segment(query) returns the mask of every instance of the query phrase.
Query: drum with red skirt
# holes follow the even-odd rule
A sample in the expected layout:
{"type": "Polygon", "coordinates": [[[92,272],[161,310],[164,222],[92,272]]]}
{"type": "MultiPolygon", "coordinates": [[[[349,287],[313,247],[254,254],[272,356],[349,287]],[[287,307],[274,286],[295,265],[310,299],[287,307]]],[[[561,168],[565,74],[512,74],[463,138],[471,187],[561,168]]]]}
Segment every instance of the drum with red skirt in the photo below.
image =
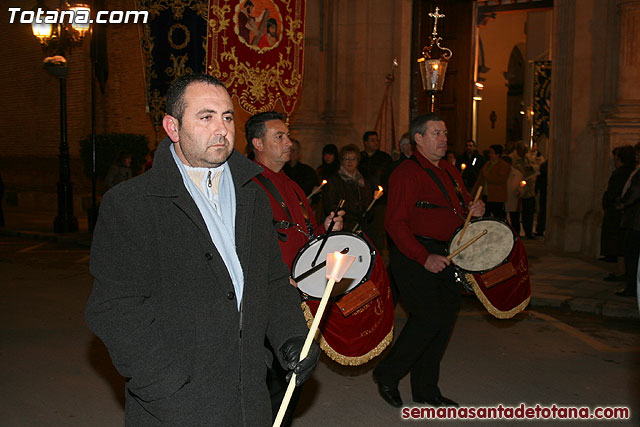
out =
{"type": "Polygon", "coordinates": [[[325,236],[321,235],[312,240],[299,251],[293,263],[292,276],[297,283],[303,299],[302,306],[306,320],[310,326],[316,313],[327,282],[325,277],[326,269],[324,262],[328,253],[339,252],[357,257],[341,281],[335,283],[331,298],[321,322],[318,342],[322,350],[333,360],[343,365],[355,366],[364,364],[381,353],[393,340],[394,308],[389,281],[382,258],[364,234],[358,234],[346,232],[334,232],[329,235],[321,253],[317,257],[317,266],[314,260],[325,236]]]}
{"type": "Polygon", "coordinates": [[[464,282],[471,285],[473,291],[484,306],[493,316],[503,319],[510,318],[525,309],[530,300],[531,290],[527,256],[521,240],[507,224],[500,220],[485,218],[471,220],[463,236],[461,227],[454,233],[449,243],[449,253],[453,253],[467,242],[486,231],[484,235],[457,255],[453,257],[452,261],[456,267],[456,274],[464,282]]]}

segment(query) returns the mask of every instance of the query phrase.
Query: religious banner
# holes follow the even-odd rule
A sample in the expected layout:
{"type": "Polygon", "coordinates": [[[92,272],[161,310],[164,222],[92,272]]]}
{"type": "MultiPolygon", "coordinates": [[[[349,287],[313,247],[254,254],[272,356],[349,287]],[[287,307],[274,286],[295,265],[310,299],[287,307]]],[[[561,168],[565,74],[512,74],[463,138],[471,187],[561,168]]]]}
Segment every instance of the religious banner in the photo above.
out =
{"type": "Polygon", "coordinates": [[[221,80],[227,87],[231,95],[243,110],[250,114],[277,109],[277,103],[288,116],[292,114],[302,87],[304,34],[305,0],[209,0],[208,23],[207,72],[221,80]]]}
{"type": "Polygon", "coordinates": [[[139,8],[149,11],[149,22],[143,26],[142,47],[145,58],[145,75],[147,104],[154,128],[159,133],[162,129],[162,119],[166,109],[166,92],[173,81],[185,74],[205,72],[206,61],[207,21],[208,0],[139,0],[139,8]]]}
{"type": "Polygon", "coordinates": [[[549,132],[551,92],[551,61],[534,61],[534,68],[533,106],[534,116],[534,136],[537,139],[543,135],[548,142],[549,136],[549,132]]]}

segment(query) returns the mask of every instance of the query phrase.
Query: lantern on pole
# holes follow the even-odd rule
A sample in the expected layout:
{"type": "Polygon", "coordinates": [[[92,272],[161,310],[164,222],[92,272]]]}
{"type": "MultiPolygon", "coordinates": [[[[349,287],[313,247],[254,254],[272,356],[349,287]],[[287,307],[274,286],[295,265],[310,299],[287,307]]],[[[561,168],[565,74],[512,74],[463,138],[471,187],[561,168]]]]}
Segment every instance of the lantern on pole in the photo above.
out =
{"type": "Polygon", "coordinates": [[[431,96],[431,112],[434,111],[436,93],[442,91],[444,83],[447,66],[452,54],[451,50],[441,45],[442,39],[437,33],[437,20],[446,16],[439,13],[440,9],[436,6],[435,13],[429,13],[430,17],[434,18],[433,32],[429,38],[430,43],[423,48],[422,55],[417,61],[420,69],[423,87],[431,96]],[[439,56],[435,55],[434,47],[437,47],[439,51],[439,56]]]}

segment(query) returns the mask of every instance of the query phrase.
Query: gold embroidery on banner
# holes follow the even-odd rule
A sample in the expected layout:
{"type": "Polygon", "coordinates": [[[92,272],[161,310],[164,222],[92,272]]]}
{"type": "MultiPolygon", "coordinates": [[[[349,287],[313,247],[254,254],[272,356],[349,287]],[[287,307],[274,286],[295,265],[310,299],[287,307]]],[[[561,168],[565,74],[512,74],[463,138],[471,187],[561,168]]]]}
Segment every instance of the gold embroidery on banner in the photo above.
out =
{"type": "Polygon", "coordinates": [[[188,59],[188,55],[186,54],[182,56],[175,57],[172,52],[169,59],[173,62],[173,67],[167,67],[165,70],[166,75],[171,77],[178,78],[184,75],[189,74],[193,72],[190,67],[185,67],[185,63],[188,59]]]}
{"type": "Polygon", "coordinates": [[[209,19],[208,24],[209,30],[211,34],[215,33],[219,33],[223,31],[228,27],[230,23],[230,19],[225,19],[225,14],[229,13],[231,9],[228,5],[221,7],[215,6],[211,6],[211,13],[216,17],[212,19],[209,19]]]}
{"type": "Polygon", "coordinates": [[[169,44],[173,49],[179,50],[183,49],[187,46],[189,42],[191,37],[190,32],[186,26],[182,24],[177,23],[172,25],[167,35],[169,44]],[[183,31],[185,35],[185,39],[184,42],[178,45],[173,39],[174,32],[177,28],[183,31]]]}
{"type": "Polygon", "coordinates": [[[274,46],[262,49],[240,40],[238,32],[238,9],[244,2],[235,3],[233,12],[229,7],[229,0],[211,1],[209,33],[212,44],[207,52],[209,57],[208,72],[221,79],[230,92],[237,100],[242,109],[251,114],[273,109],[279,99],[287,112],[291,112],[297,100],[293,98],[299,93],[302,82],[301,58],[304,47],[304,35],[302,10],[304,2],[300,0],[295,0],[295,15],[290,0],[281,0],[279,6],[272,2],[280,15],[280,20],[285,14],[284,30],[278,29],[278,40],[274,46]],[[280,51],[277,60],[266,63],[253,57],[250,61],[240,60],[236,53],[236,42],[241,42],[254,50],[259,54],[264,54],[278,45],[285,43],[284,52],[280,51]],[[229,18],[233,19],[233,34],[238,40],[227,40],[227,36],[231,35],[229,27],[229,18]],[[217,25],[212,25],[212,15],[216,17],[217,25]],[[278,8],[284,8],[284,15],[278,8]],[[226,29],[226,36],[221,35],[226,29]]]}

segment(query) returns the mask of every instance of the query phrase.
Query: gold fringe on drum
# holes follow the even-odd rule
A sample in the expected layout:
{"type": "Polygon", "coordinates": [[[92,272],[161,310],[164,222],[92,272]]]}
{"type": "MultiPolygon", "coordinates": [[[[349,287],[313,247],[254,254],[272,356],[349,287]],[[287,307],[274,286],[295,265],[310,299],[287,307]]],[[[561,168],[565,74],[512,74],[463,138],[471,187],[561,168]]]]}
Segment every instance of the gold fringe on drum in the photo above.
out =
{"type": "MultiPolygon", "coordinates": [[[[377,356],[392,342],[393,336],[393,324],[390,330],[382,340],[382,341],[369,351],[362,355],[358,356],[348,356],[341,354],[332,347],[327,341],[320,330],[319,334],[318,342],[320,347],[331,359],[340,364],[346,366],[357,366],[365,364],[377,356]]],[[[314,316],[306,302],[302,302],[301,305],[306,320],[309,327],[310,327],[314,320],[314,316]]]]}
{"type": "Polygon", "coordinates": [[[473,290],[477,297],[490,314],[499,319],[508,319],[523,311],[528,305],[530,301],[530,296],[529,296],[519,304],[507,311],[500,310],[492,304],[483,292],[472,274],[466,272],[465,277],[468,282],[472,284],[473,290]]]}

